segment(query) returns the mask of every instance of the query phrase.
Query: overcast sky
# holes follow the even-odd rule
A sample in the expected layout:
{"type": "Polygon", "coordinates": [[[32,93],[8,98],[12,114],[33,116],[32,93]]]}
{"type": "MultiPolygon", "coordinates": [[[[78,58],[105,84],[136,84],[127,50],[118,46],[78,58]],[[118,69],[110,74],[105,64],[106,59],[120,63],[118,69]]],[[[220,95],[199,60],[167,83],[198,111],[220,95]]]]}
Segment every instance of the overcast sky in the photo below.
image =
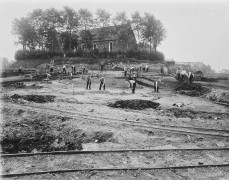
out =
{"type": "Polygon", "coordinates": [[[16,18],[25,17],[28,13],[37,8],[43,9],[50,8],[62,9],[63,6],[68,6],[77,10],[81,8],[86,8],[93,12],[95,12],[97,8],[103,8],[113,14],[122,11],[126,11],[129,15],[135,11],[139,11],[142,15],[146,12],[152,13],[157,19],[161,20],[167,30],[167,37],[158,48],[158,50],[164,53],[166,59],[171,59],[182,62],[202,62],[210,65],[216,70],[224,68],[229,69],[229,1],[217,0],[201,0],[197,1],[191,0],[128,0],[0,0],[0,20],[1,24],[0,43],[0,57],[6,57],[10,60],[14,59],[14,54],[17,49],[21,48],[21,46],[15,46],[14,41],[17,39],[11,34],[12,28],[12,21],[16,18]]]}

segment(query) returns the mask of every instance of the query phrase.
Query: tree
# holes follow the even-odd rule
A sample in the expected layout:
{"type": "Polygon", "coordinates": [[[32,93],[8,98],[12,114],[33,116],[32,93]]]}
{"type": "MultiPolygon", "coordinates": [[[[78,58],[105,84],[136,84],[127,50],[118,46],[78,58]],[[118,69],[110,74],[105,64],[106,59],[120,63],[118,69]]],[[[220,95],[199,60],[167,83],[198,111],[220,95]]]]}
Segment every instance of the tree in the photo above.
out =
{"type": "Polygon", "coordinates": [[[96,14],[96,21],[99,27],[105,27],[109,25],[111,18],[111,14],[103,9],[97,9],[96,14]]]}
{"type": "Polygon", "coordinates": [[[145,39],[150,45],[150,51],[151,53],[151,49],[153,42],[154,39],[153,39],[156,33],[156,20],[152,14],[146,13],[145,14],[145,15],[143,19],[144,19],[142,23],[142,35],[143,39],[145,39]]]}
{"type": "Polygon", "coordinates": [[[105,48],[105,39],[109,33],[109,29],[105,27],[108,26],[109,26],[109,24],[111,19],[111,15],[108,11],[107,13],[104,9],[97,9],[96,14],[96,21],[99,28],[97,34],[98,32],[98,39],[102,41],[103,42],[104,50],[105,48]]]}
{"type": "Polygon", "coordinates": [[[140,42],[140,33],[142,28],[141,27],[142,21],[143,21],[142,17],[141,17],[139,12],[138,11],[134,12],[131,16],[132,20],[131,18],[131,23],[133,26],[133,31],[134,29],[137,33],[138,41],[139,44],[140,42]]]}
{"type": "Polygon", "coordinates": [[[160,44],[166,37],[166,30],[160,20],[156,20],[156,31],[154,36],[153,37],[153,45],[155,52],[157,49],[158,45],[160,45],[160,44]]]}
{"type": "MultiPolygon", "coordinates": [[[[91,38],[92,34],[90,32],[89,34],[88,28],[92,27],[93,25],[93,16],[91,12],[89,10],[85,9],[81,9],[78,11],[79,15],[80,25],[84,30],[84,35],[82,32],[80,33],[81,41],[83,41],[84,42],[86,46],[90,45],[93,42],[89,42],[93,40],[91,38]]],[[[87,47],[88,48],[90,49],[90,47],[87,47]]]]}
{"type": "Polygon", "coordinates": [[[43,26],[45,30],[47,38],[46,45],[47,48],[52,50],[53,51],[54,49],[57,50],[61,47],[60,46],[58,38],[59,29],[60,29],[63,23],[63,18],[61,18],[61,12],[53,8],[51,8],[44,11],[44,19],[43,17],[44,22],[43,26]]]}
{"type": "Polygon", "coordinates": [[[69,39],[68,41],[69,45],[69,49],[70,51],[72,47],[71,42],[72,44],[72,33],[76,33],[78,31],[79,23],[79,16],[74,9],[70,8],[66,6],[65,5],[64,10],[62,13],[63,13],[64,23],[65,28],[68,32],[69,39]]]}
{"type": "Polygon", "coordinates": [[[26,47],[29,47],[30,49],[35,48],[35,44],[37,37],[36,33],[32,26],[31,26],[30,22],[28,18],[22,18],[18,19],[16,18],[13,22],[13,28],[12,33],[18,36],[18,41],[16,43],[22,44],[23,48],[23,50],[26,50],[26,47]]]}
{"type": "Polygon", "coordinates": [[[116,15],[113,19],[113,24],[116,26],[120,25],[127,24],[130,22],[125,11],[120,12],[116,13],[116,15]]]}
{"type": "Polygon", "coordinates": [[[116,30],[118,37],[119,41],[122,42],[122,47],[124,52],[125,47],[129,46],[128,45],[128,42],[130,38],[131,35],[133,35],[133,32],[131,26],[131,21],[129,20],[125,11],[117,13],[115,17],[113,18],[113,22],[116,28],[116,30]]]}
{"type": "Polygon", "coordinates": [[[84,31],[81,31],[80,33],[81,41],[84,45],[85,48],[90,50],[93,46],[92,41],[93,43],[93,34],[88,30],[84,31]]]}
{"type": "Polygon", "coordinates": [[[71,49],[76,49],[78,45],[78,35],[76,33],[72,33],[71,36],[71,40],[69,37],[69,32],[65,31],[61,33],[60,36],[60,41],[64,51],[69,50],[69,44],[71,44],[71,49]],[[71,43],[69,42],[70,40],[71,42],[71,43]]]}
{"type": "Polygon", "coordinates": [[[0,59],[1,67],[0,65],[1,69],[5,69],[9,68],[10,64],[9,60],[5,57],[0,57],[0,59]]]}
{"type": "Polygon", "coordinates": [[[151,53],[151,48],[153,44],[153,46],[155,51],[157,50],[157,46],[165,39],[166,35],[166,30],[160,20],[155,19],[153,15],[148,13],[145,13],[145,15],[141,24],[142,24],[141,34],[142,34],[143,39],[144,39],[149,43],[150,47],[150,51],[151,53]]]}
{"type": "Polygon", "coordinates": [[[44,49],[45,41],[45,37],[44,20],[44,14],[43,16],[44,12],[43,13],[42,9],[36,9],[32,12],[28,14],[30,15],[28,16],[30,23],[31,24],[33,28],[36,33],[37,36],[36,43],[37,44],[39,49],[44,49]]]}

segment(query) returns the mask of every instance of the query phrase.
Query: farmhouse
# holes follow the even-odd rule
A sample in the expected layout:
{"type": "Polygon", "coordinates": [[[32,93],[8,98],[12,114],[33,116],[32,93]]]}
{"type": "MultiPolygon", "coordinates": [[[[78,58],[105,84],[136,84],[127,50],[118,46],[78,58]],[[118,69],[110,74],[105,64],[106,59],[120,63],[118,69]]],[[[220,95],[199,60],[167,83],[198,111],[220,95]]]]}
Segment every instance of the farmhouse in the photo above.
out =
{"type": "MultiPolygon", "coordinates": [[[[137,48],[137,44],[135,36],[132,27],[129,25],[121,25],[117,26],[112,26],[100,28],[95,28],[91,30],[90,31],[93,37],[92,42],[92,48],[90,48],[94,50],[96,49],[100,51],[104,51],[113,52],[121,51],[134,50],[137,48]]],[[[84,51],[88,49],[89,49],[86,44],[81,41],[82,42],[80,46],[84,51]]]]}

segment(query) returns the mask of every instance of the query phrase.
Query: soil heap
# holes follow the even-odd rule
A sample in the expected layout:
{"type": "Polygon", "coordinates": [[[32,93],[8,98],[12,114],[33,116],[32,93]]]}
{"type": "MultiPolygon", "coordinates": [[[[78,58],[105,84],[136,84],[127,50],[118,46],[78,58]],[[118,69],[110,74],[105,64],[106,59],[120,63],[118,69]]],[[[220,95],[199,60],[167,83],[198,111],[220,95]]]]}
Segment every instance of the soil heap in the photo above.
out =
{"type": "Polygon", "coordinates": [[[161,104],[147,100],[135,99],[131,100],[119,100],[114,103],[109,103],[108,106],[116,108],[124,108],[131,109],[140,110],[148,108],[153,108],[155,109],[161,104]]]}

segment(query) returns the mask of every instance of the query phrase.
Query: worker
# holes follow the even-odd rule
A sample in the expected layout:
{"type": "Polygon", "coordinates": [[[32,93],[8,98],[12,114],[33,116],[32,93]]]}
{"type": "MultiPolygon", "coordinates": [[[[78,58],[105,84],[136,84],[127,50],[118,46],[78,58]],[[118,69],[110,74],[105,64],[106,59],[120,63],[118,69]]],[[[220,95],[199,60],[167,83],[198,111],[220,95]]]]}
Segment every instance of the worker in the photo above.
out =
{"type": "Polygon", "coordinates": [[[74,65],[72,65],[72,74],[74,74],[74,65]]]}
{"type": "Polygon", "coordinates": [[[91,87],[91,75],[89,74],[87,78],[87,82],[86,89],[89,89],[90,91],[91,87]]]}
{"type": "Polygon", "coordinates": [[[63,69],[63,73],[66,74],[67,74],[66,69],[66,67],[64,63],[63,69]]]}
{"type": "Polygon", "coordinates": [[[181,74],[181,69],[179,68],[177,68],[176,75],[177,80],[180,81],[181,77],[181,75],[180,72],[181,74]]]}
{"type": "Polygon", "coordinates": [[[188,83],[191,84],[193,82],[194,74],[191,72],[189,72],[188,75],[188,83]]]}
{"type": "Polygon", "coordinates": [[[50,74],[52,74],[54,70],[54,67],[52,65],[50,69],[50,74]]]}
{"type": "Polygon", "coordinates": [[[86,69],[85,67],[82,67],[83,71],[83,75],[85,73],[86,69]]]}
{"type": "Polygon", "coordinates": [[[159,85],[158,81],[154,81],[154,92],[160,93],[159,92],[159,85]]]}
{"type": "Polygon", "coordinates": [[[148,72],[149,68],[150,67],[146,66],[146,72],[148,72]]]}
{"type": "Polygon", "coordinates": [[[76,74],[76,67],[75,64],[73,70],[74,74],[76,74]]]}
{"type": "Polygon", "coordinates": [[[136,83],[136,77],[133,79],[129,80],[130,86],[131,89],[132,87],[132,93],[134,94],[135,93],[136,83]]]}
{"type": "Polygon", "coordinates": [[[127,69],[128,68],[124,67],[124,77],[126,77],[127,73],[127,69]]]}
{"type": "Polygon", "coordinates": [[[105,89],[105,78],[103,77],[101,78],[100,79],[100,85],[99,90],[101,90],[102,86],[104,91],[105,89]]]}

